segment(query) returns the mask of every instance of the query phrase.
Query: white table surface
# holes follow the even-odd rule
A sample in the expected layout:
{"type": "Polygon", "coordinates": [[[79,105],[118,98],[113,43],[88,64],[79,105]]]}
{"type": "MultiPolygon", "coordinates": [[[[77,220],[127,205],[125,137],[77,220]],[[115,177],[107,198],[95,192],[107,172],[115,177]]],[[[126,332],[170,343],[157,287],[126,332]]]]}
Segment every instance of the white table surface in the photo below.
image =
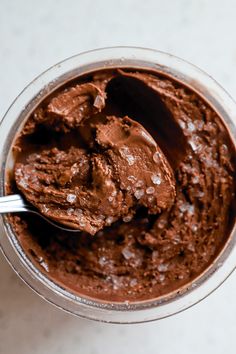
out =
{"type": "MultiPolygon", "coordinates": [[[[204,69],[214,77],[236,98],[236,0],[184,0],[178,1],[172,0],[74,0],[36,0],[0,0],[0,118],[12,101],[28,82],[45,69],[64,58],[85,50],[112,45],[132,45],[156,48],[173,53],[190,61],[204,69]]],[[[205,353],[210,354],[235,353],[234,342],[236,335],[236,273],[217,291],[201,303],[183,313],[159,322],[137,325],[110,325],[97,323],[76,318],[59,310],[48,304],[31,291],[13,272],[1,254],[0,257],[0,354],[37,354],[41,353],[56,354],[101,354],[105,352],[111,354],[155,354],[188,354],[205,353]]]]}

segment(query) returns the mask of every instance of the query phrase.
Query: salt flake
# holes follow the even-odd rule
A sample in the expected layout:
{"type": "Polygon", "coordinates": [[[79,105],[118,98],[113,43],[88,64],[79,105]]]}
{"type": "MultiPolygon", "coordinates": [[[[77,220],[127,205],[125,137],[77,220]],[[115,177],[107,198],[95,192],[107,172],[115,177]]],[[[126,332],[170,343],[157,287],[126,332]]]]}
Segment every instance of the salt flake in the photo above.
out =
{"type": "Polygon", "coordinates": [[[121,252],[125,259],[128,260],[131,258],[134,258],[135,256],[136,255],[127,248],[124,248],[121,252]]]}
{"type": "Polygon", "coordinates": [[[126,223],[131,221],[132,219],[132,215],[128,215],[123,217],[123,221],[126,222],[126,223]]]}
{"type": "Polygon", "coordinates": [[[144,190],[140,189],[137,189],[134,194],[134,195],[137,199],[141,199],[141,198],[144,194],[144,190]]]}
{"type": "Polygon", "coordinates": [[[159,281],[162,282],[165,280],[165,275],[164,274],[160,274],[159,277],[159,281]]]}
{"type": "Polygon", "coordinates": [[[161,265],[160,263],[157,267],[158,271],[161,272],[166,272],[168,269],[168,265],[163,263],[161,265]]]}
{"type": "Polygon", "coordinates": [[[112,216],[110,216],[106,218],[106,222],[109,226],[110,225],[113,223],[114,219],[112,216]]]}
{"type": "Polygon", "coordinates": [[[74,213],[74,209],[72,208],[68,208],[67,210],[67,214],[70,215],[72,215],[74,213]]]}
{"type": "Polygon", "coordinates": [[[106,265],[107,261],[106,257],[102,256],[103,257],[100,257],[98,261],[101,266],[104,267],[106,265]]]}
{"type": "Polygon", "coordinates": [[[133,183],[136,181],[136,177],[132,175],[131,175],[127,177],[128,181],[132,182],[133,183]]]}
{"type": "Polygon", "coordinates": [[[152,175],[151,178],[152,182],[157,185],[160,185],[161,184],[161,180],[160,176],[156,175],[152,175]]]}
{"type": "Polygon", "coordinates": [[[136,278],[132,278],[134,279],[131,279],[130,284],[131,287],[135,287],[133,286],[137,285],[137,283],[138,283],[136,278]]]}
{"type": "Polygon", "coordinates": [[[198,176],[194,176],[192,179],[192,183],[195,184],[199,183],[199,177],[198,176]]]}
{"type": "Polygon", "coordinates": [[[129,165],[130,166],[132,166],[135,162],[136,159],[135,158],[133,155],[127,155],[126,158],[129,165]]]}
{"type": "Polygon", "coordinates": [[[146,193],[149,194],[153,194],[155,192],[155,188],[153,187],[149,187],[146,189],[146,193]]]}
{"type": "Polygon", "coordinates": [[[194,141],[190,140],[189,139],[189,143],[193,150],[194,151],[195,151],[199,148],[198,147],[195,143],[194,141]]]}
{"type": "Polygon", "coordinates": [[[72,194],[68,194],[66,199],[70,204],[71,202],[71,204],[75,202],[76,198],[76,195],[72,194]]]}
{"type": "Polygon", "coordinates": [[[192,122],[188,122],[187,124],[187,128],[189,132],[192,132],[196,130],[196,127],[195,126],[192,122]]]}

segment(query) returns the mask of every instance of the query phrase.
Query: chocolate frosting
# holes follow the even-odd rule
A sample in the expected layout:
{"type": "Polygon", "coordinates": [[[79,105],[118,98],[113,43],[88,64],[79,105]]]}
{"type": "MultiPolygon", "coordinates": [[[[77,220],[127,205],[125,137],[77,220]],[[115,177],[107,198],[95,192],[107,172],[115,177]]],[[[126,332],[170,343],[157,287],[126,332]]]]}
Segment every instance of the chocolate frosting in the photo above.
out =
{"type": "Polygon", "coordinates": [[[227,130],[218,114],[201,98],[182,84],[155,73],[127,70],[105,70],[67,84],[44,100],[27,121],[14,146],[16,154],[15,179],[10,185],[10,192],[19,191],[45,215],[61,223],[82,230],[74,235],[55,229],[40,219],[28,215],[10,216],[10,221],[25,251],[37,265],[59,284],[81,294],[114,301],[136,300],[153,298],[179,288],[199,275],[214,259],[226,241],[235,218],[234,200],[235,150],[227,130]]]}

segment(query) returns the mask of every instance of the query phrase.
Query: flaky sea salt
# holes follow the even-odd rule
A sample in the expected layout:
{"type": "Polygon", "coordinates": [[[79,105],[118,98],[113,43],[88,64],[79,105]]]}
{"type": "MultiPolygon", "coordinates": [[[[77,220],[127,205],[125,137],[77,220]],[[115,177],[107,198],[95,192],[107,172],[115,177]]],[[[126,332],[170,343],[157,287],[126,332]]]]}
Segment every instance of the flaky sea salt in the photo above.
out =
{"type": "Polygon", "coordinates": [[[106,265],[107,261],[106,257],[102,256],[103,257],[100,257],[98,261],[101,266],[104,267],[106,265]]]}
{"type": "Polygon", "coordinates": [[[26,189],[28,186],[28,180],[24,178],[22,178],[18,183],[22,188],[26,189]]]}
{"type": "Polygon", "coordinates": [[[48,206],[47,208],[45,204],[43,204],[42,207],[42,211],[43,213],[47,213],[49,210],[48,206]]]}
{"type": "Polygon", "coordinates": [[[136,198],[137,199],[141,199],[141,198],[144,194],[144,190],[141,189],[137,189],[134,194],[134,195],[136,198]]]}
{"type": "Polygon", "coordinates": [[[183,203],[179,206],[179,210],[183,213],[186,212],[191,215],[192,214],[194,214],[194,209],[195,211],[194,205],[187,203],[183,203]]]}
{"type": "Polygon", "coordinates": [[[131,221],[133,217],[132,215],[128,215],[123,217],[123,221],[127,223],[131,221]]]}
{"type": "Polygon", "coordinates": [[[81,216],[83,212],[82,209],[77,208],[75,211],[76,215],[81,216]]]}
{"type": "Polygon", "coordinates": [[[127,157],[126,158],[129,165],[130,166],[132,166],[135,162],[136,158],[132,155],[127,155],[127,157]]]}
{"type": "Polygon", "coordinates": [[[205,193],[202,191],[198,191],[196,194],[196,196],[200,198],[204,197],[205,193]]]}
{"type": "Polygon", "coordinates": [[[95,107],[99,109],[104,105],[104,97],[100,96],[102,95],[97,95],[95,99],[93,104],[94,106],[95,107]]]}
{"type": "Polygon", "coordinates": [[[177,233],[173,238],[173,243],[176,244],[180,243],[181,239],[179,235],[177,233]]]}
{"type": "Polygon", "coordinates": [[[195,151],[199,148],[198,147],[196,144],[193,140],[189,140],[189,143],[191,147],[193,150],[194,151],[195,151]]]}
{"type": "Polygon", "coordinates": [[[72,194],[68,194],[66,199],[70,204],[71,202],[71,204],[75,202],[76,198],[76,195],[72,194]]]}
{"type": "Polygon", "coordinates": [[[97,218],[100,222],[101,221],[105,219],[105,216],[101,214],[97,216],[97,218]]]}
{"type": "Polygon", "coordinates": [[[114,219],[112,216],[110,216],[106,218],[106,222],[109,226],[110,225],[113,223],[114,219]]]}
{"type": "Polygon", "coordinates": [[[84,227],[86,224],[85,220],[82,216],[79,221],[79,225],[82,227],[84,227]]]}
{"type": "Polygon", "coordinates": [[[152,182],[157,185],[160,185],[161,184],[161,180],[160,176],[156,175],[152,175],[151,178],[152,182]]]}
{"type": "Polygon", "coordinates": [[[136,256],[134,253],[134,256],[131,260],[131,266],[134,268],[140,267],[142,265],[143,261],[143,257],[140,255],[136,254],[136,256]]]}
{"type": "Polygon", "coordinates": [[[158,259],[159,255],[159,252],[156,250],[152,252],[152,260],[154,260],[154,261],[158,259]]]}
{"type": "Polygon", "coordinates": [[[193,206],[195,205],[189,205],[188,209],[187,210],[188,213],[190,214],[194,214],[195,207],[193,206]]]}
{"type": "Polygon", "coordinates": [[[124,146],[120,148],[119,151],[122,157],[127,160],[128,163],[131,167],[135,162],[136,158],[131,154],[129,148],[126,146],[124,146]]]}
{"type": "Polygon", "coordinates": [[[182,203],[179,207],[179,209],[182,213],[186,211],[187,209],[187,204],[186,203],[182,203]]]}
{"type": "Polygon", "coordinates": [[[152,203],[154,200],[155,199],[153,195],[149,196],[148,199],[149,203],[152,203]]]}
{"type": "Polygon", "coordinates": [[[194,244],[190,243],[186,246],[188,247],[186,248],[192,252],[196,251],[195,250],[195,248],[194,244]]]}
{"type": "Polygon", "coordinates": [[[21,176],[22,170],[19,168],[18,167],[15,171],[15,175],[17,176],[21,176]]]}
{"type": "Polygon", "coordinates": [[[221,149],[220,149],[222,153],[226,155],[227,153],[228,155],[228,149],[227,145],[223,144],[222,143],[221,149]]]}
{"type": "Polygon", "coordinates": [[[166,226],[167,222],[165,219],[160,219],[157,223],[158,228],[161,229],[162,229],[166,226]]]}
{"type": "Polygon", "coordinates": [[[155,192],[155,188],[153,187],[149,187],[146,189],[146,193],[149,194],[153,194],[155,192]]]}
{"type": "Polygon", "coordinates": [[[165,280],[165,275],[164,274],[160,274],[159,277],[159,281],[162,282],[165,280]]]}
{"type": "Polygon", "coordinates": [[[122,157],[126,157],[127,155],[128,153],[129,155],[129,151],[130,152],[128,147],[126,146],[124,146],[120,148],[119,151],[122,157]]]}
{"type": "Polygon", "coordinates": [[[187,124],[187,128],[189,132],[192,132],[196,130],[196,127],[195,126],[192,122],[188,122],[187,124]]]}
{"type": "Polygon", "coordinates": [[[191,228],[192,231],[195,232],[197,231],[198,227],[196,224],[193,224],[191,228]]]}
{"type": "Polygon", "coordinates": [[[77,163],[74,163],[71,167],[71,171],[73,176],[77,173],[79,169],[78,170],[78,166],[77,163]]]}
{"type": "Polygon", "coordinates": [[[72,215],[74,213],[74,209],[72,208],[68,208],[67,210],[67,214],[70,215],[72,215]]]}
{"type": "Polygon", "coordinates": [[[185,129],[186,128],[186,124],[183,120],[179,120],[179,124],[182,129],[185,129]]]}
{"type": "Polygon", "coordinates": [[[199,183],[199,177],[198,176],[194,176],[192,179],[192,183],[195,184],[199,183]]]}
{"type": "Polygon", "coordinates": [[[182,203],[179,207],[179,209],[182,213],[187,212],[190,214],[193,214],[194,212],[194,205],[187,203],[182,203]]]}
{"type": "Polygon", "coordinates": [[[121,277],[114,275],[110,275],[106,277],[106,281],[111,282],[114,290],[120,289],[119,288],[124,286],[123,279],[123,277],[121,277]]]}
{"type": "Polygon", "coordinates": [[[131,175],[127,177],[128,181],[133,182],[131,183],[135,183],[136,179],[136,177],[132,175],[131,175]]]}
{"type": "Polygon", "coordinates": [[[137,285],[137,283],[138,283],[136,278],[132,278],[134,279],[131,279],[130,284],[131,287],[135,287],[133,286],[137,285]]]}
{"type": "Polygon", "coordinates": [[[157,280],[153,278],[151,281],[151,282],[154,287],[157,283],[157,280]]]}
{"type": "Polygon", "coordinates": [[[111,275],[112,285],[113,283],[113,288],[114,290],[118,290],[120,288],[124,286],[123,279],[123,278],[113,275],[111,275]]]}
{"type": "Polygon", "coordinates": [[[158,265],[157,268],[159,272],[166,272],[168,269],[168,265],[163,263],[162,263],[158,265]]]}
{"type": "Polygon", "coordinates": [[[124,248],[121,252],[125,259],[128,260],[131,258],[134,258],[135,256],[136,255],[127,248],[124,248]]]}

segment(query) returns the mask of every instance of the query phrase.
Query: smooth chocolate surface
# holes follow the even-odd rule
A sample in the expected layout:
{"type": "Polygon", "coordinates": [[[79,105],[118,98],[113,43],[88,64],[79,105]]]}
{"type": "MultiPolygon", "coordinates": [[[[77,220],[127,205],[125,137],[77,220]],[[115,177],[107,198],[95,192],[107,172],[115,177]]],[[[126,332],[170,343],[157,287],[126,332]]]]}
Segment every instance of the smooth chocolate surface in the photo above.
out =
{"type": "Polygon", "coordinates": [[[20,191],[40,212],[56,221],[80,230],[75,234],[57,230],[39,218],[21,214],[9,217],[13,227],[25,251],[44,272],[57,283],[80,294],[112,301],[139,300],[153,298],[176,289],[192,280],[204,270],[216,256],[227,239],[231,226],[235,219],[234,200],[235,151],[228,132],[218,114],[195,93],[178,82],[154,73],[119,69],[97,72],[67,84],[44,100],[27,121],[15,144],[16,161],[13,180],[10,185],[10,192],[20,191]]]}

